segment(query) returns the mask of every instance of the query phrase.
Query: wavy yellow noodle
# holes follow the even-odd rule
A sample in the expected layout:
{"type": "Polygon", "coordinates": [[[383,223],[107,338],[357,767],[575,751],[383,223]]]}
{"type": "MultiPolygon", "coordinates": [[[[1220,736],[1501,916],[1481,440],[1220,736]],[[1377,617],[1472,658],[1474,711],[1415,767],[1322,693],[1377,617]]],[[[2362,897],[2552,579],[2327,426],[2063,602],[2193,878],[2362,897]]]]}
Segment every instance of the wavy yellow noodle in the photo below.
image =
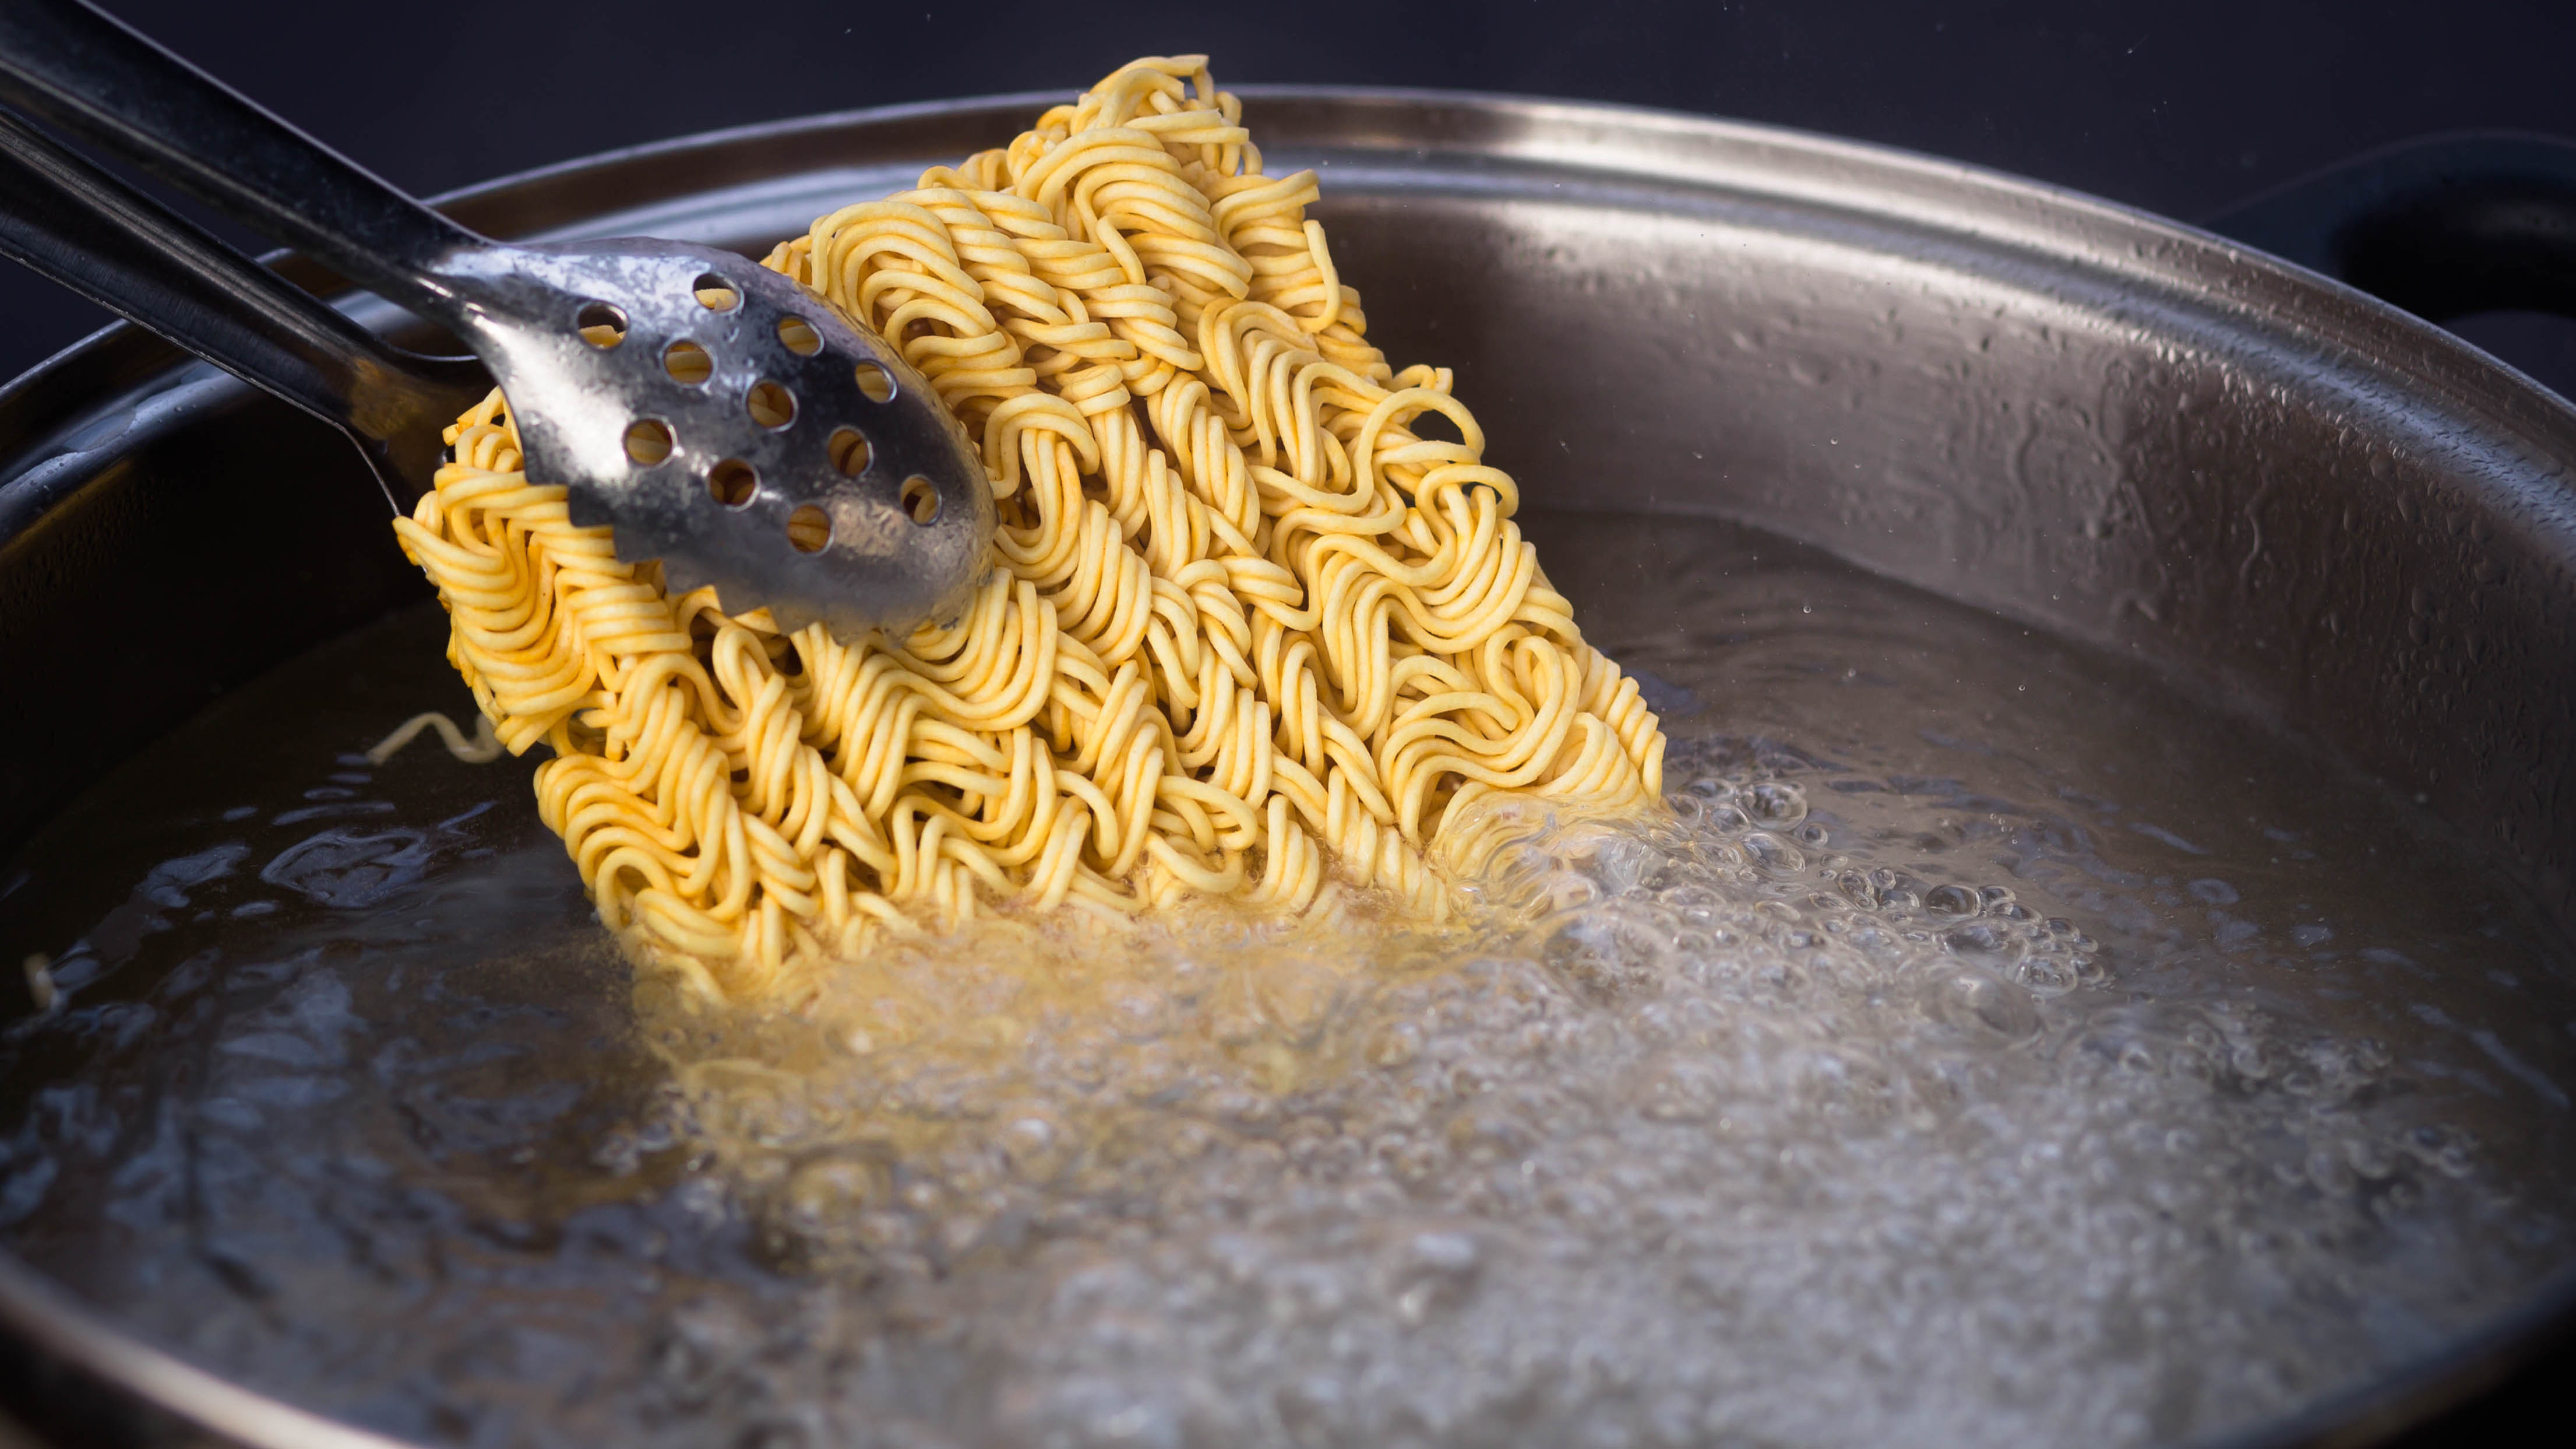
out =
{"type": "Polygon", "coordinates": [[[570,526],[562,488],[529,480],[497,393],[450,430],[455,458],[398,533],[452,614],[451,657],[511,752],[547,743],[538,800],[630,954],[724,1000],[785,999],[817,990],[814,965],[882,930],[952,921],[1010,903],[1128,913],[1198,893],[1300,911],[1337,879],[1434,918],[1491,844],[1491,829],[1462,826],[1477,799],[1513,793],[1615,809],[1657,798],[1664,740],[1632,681],[1588,645],[1513,520],[1519,496],[1442,368],[1389,366],[1306,207],[1319,194],[1311,171],[1274,178],[1201,57],[1140,59],[997,150],[927,172],[916,190],[825,215],[766,261],[895,343],[979,439],[998,514],[996,566],[961,617],[894,640],[778,630],[764,611],[727,616],[709,589],[671,596],[654,566],[619,563],[607,529],[570,526]],[[1462,440],[1418,435],[1411,423],[1435,412],[1462,440]]]}

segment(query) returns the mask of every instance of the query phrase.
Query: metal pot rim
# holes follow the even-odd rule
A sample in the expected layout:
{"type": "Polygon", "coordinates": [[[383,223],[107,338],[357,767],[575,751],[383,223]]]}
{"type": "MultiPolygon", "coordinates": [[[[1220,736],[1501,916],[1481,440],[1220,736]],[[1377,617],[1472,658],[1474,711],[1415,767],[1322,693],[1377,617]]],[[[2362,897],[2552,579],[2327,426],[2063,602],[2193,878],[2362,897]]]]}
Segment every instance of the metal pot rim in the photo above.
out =
{"type": "MultiPolygon", "coordinates": [[[[1346,124],[1369,117],[1450,123],[1414,151],[1464,150],[1506,162],[1565,167],[1614,181],[1736,190],[1923,226],[1926,230],[2049,256],[2081,267],[2207,299],[2226,281],[2235,307],[2308,346],[2370,344],[2366,355],[2412,382],[2439,386],[2445,402],[2489,415],[2510,430],[2548,433],[2557,475],[2576,457],[2576,405],[2450,333],[2331,278],[2185,223],[2066,187],[1911,150],[1798,129],[1625,104],[1431,88],[1246,83],[1231,89],[1263,111],[1332,110],[1346,125],[1324,144],[1403,149],[1402,134],[1346,124]]],[[[721,165],[728,187],[812,173],[848,133],[951,133],[962,123],[990,122],[989,143],[1003,143],[1035,112],[1069,99],[1063,91],[1027,91],[813,114],[680,136],[568,159],[449,191],[431,200],[468,223],[506,237],[554,233],[598,216],[603,207],[536,204],[547,191],[625,189],[654,202],[701,194],[710,188],[670,183],[721,165]]],[[[182,356],[132,323],[114,322],[66,347],[0,388],[0,454],[21,450],[61,417],[66,383],[130,382],[182,356]]],[[[337,280],[298,257],[272,254],[297,280],[337,280]]],[[[1276,133],[1281,116],[1254,116],[1276,133]]],[[[0,489],[14,469],[0,463],[0,489]]]]}

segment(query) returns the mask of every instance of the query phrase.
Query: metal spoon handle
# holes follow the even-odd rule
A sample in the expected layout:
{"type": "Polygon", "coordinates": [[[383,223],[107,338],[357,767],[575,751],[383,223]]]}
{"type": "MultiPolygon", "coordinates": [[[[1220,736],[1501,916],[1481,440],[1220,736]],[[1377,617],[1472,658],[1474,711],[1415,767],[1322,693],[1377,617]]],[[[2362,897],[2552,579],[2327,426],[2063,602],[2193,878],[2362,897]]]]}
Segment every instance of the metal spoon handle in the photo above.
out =
{"type": "Polygon", "coordinates": [[[435,276],[450,259],[493,244],[424,206],[127,26],[78,0],[9,0],[0,6],[0,98],[113,147],[248,225],[307,252],[367,288],[437,320],[452,321],[456,302],[435,276]]]}
{"type": "Polygon", "coordinates": [[[0,111],[0,251],[313,415],[338,423],[358,411],[357,398],[384,379],[404,379],[413,360],[316,298],[47,137],[11,113],[0,111]]]}
{"type": "Polygon", "coordinates": [[[425,358],[399,350],[318,299],[6,112],[0,109],[0,252],[143,325],[209,362],[348,433],[368,456],[395,507],[407,505],[435,462],[426,455],[428,438],[480,388],[480,369],[461,360],[425,358]]]}

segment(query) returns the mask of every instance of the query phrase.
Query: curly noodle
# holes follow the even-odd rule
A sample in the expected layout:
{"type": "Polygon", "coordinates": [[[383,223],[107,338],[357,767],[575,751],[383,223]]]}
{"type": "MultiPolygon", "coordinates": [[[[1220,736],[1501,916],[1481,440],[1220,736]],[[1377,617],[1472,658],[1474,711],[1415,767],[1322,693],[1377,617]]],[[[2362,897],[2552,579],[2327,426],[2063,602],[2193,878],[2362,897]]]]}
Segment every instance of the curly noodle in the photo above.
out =
{"type": "Polygon", "coordinates": [[[778,630],[765,611],[727,616],[711,590],[668,594],[656,565],[619,562],[606,527],[571,527],[562,488],[527,480],[509,414],[497,392],[449,430],[455,458],[398,533],[451,612],[450,656],[512,753],[544,741],[538,802],[631,955],[727,1000],[769,999],[812,987],[811,965],[880,931],[955,920],[1011,902],[1128,913],[1202,893],[1295,912],[1338,879],[1436,917],[1488,845],[1467,807],[1499,791],[1615,809],[1657,799],[1664,741],[1635,684],[1587,644],[1514,523],[1516,484],[1482,460],[1484,435],[1442,369],[1388,366],[1313,219],[1314,174],[1273,177],[1200,56],[1135,61],[999,149],[926,173],[917,190],[825,215],[765,261],[895,343],[979,440],[997,509],[996,566],[961,617],[897,640],[778,630]],[[1420,436],[1412,423],[1436,412],[1461,440],[1420,436]]]}

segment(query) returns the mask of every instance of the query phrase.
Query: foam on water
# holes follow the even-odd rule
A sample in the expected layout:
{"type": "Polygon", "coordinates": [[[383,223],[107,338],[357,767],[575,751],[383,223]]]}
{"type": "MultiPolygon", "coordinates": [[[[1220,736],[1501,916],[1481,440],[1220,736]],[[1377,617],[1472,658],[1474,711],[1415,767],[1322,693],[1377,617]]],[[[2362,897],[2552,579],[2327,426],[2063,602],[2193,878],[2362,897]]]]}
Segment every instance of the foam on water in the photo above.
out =
{"type": "Polygon", "coordinates": [[[2574,1256],[2576,1009],[2558,936],[2420,811],[2113,666],[1719,525],[1560,520],[1538,535],[1596,639],[1648,673],[1673,733],[1670,818],[1608,823],[1507,806],[1519,844],[1465,923],[1433,931],[1383,921],[1365,899],[1293,924],[1203,907],[1116,939],[1009,921],[853,962],[809,1017],[716,1015],[625,979],[526,799],[525,764],[467,767],[422,748],[371,772],[340,757],[433,696],[434,619],[415,616],[320,653],[229,701],[92,796],[0,877],[0,950],[50,950],[65,1002],[7,1034],[0,1209],[10,1247],[156,1339],[286,1397],[429,1442],[826,1445],[1799,1445],[2166,1441],[2262,1420],[2369,1377],[2506,1308],[2574,1256]]]}

